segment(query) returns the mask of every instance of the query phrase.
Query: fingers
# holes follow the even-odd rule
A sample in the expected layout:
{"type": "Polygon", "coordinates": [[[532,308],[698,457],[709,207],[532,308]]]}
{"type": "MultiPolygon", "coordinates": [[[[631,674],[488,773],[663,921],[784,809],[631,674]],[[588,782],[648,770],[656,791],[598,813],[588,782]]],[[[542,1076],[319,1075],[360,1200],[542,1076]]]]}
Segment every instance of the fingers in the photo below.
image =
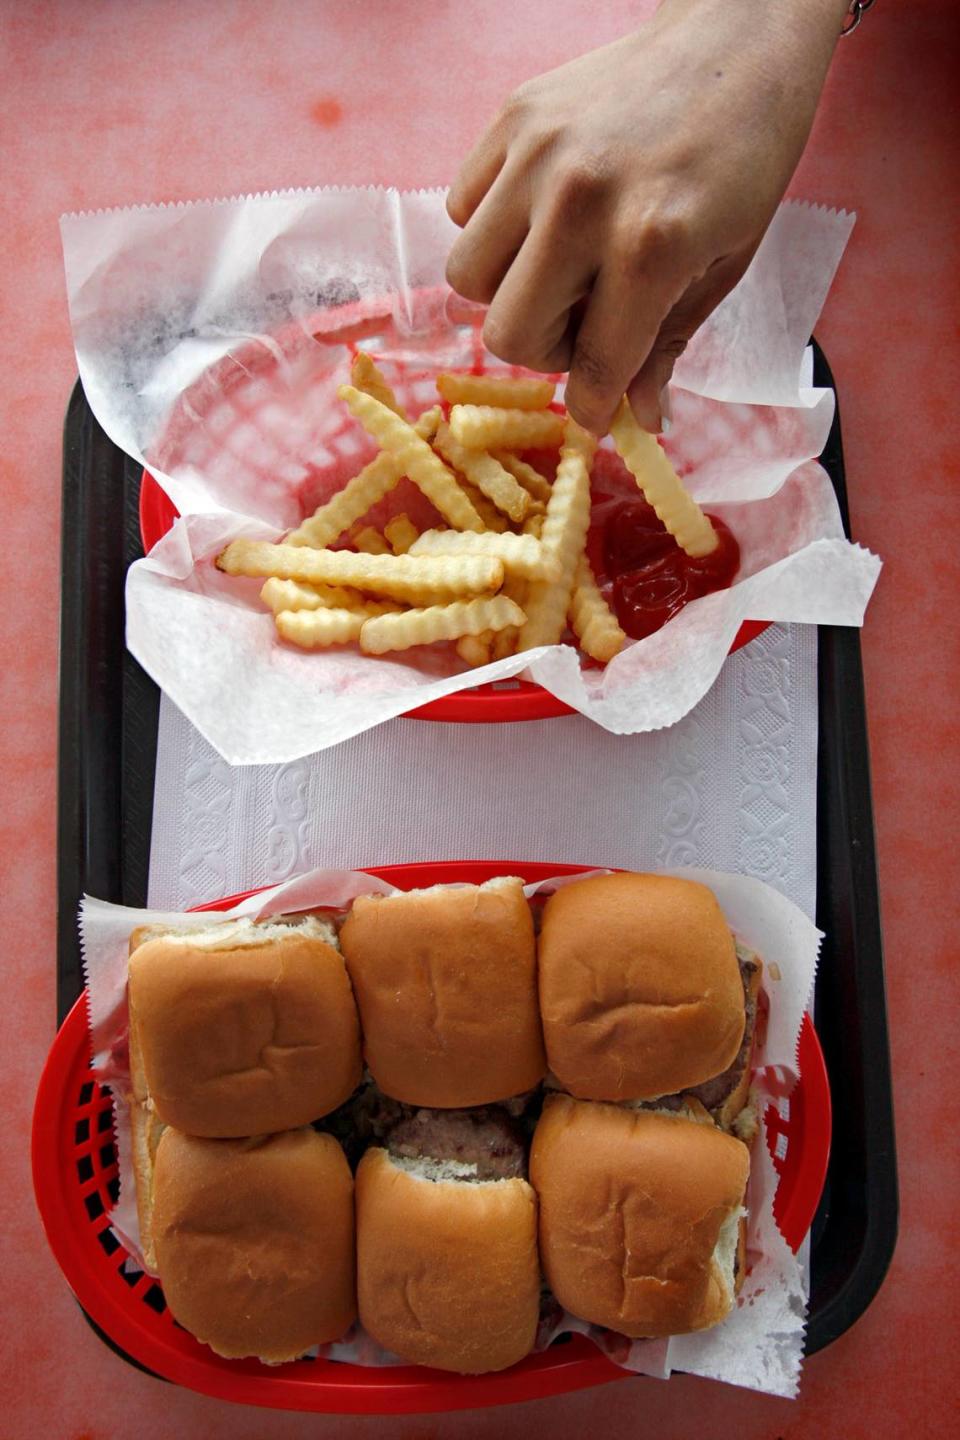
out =
{"type": "Polygon", "coordinates": [[[655,347],[662,327],[675,302],[679,283],[674,274],[660,274],[625,284],[621,267],[610,263],[601,270],[594,285],[574,345],[565,399],[569,413],[584,427],[600,437],[607,432],[621,398],[655,347]]]}
{"type": "Polygon", "coordinates": [[[571,311],[590,289],[589,261],[551,227],[535,223],[495,294],[484,327],[484,341],[490,352],[509,363],[547,372],[567,370],[572,355],[574,334],[570,322],[571,311]]]}
{"type": "Polygon", "coordinates": [[[630,383],[625,387],[629,402],[638,421],[645,429],[656,432],[662,428],[664,390],[688,341],[743,275],[756,248],[752,248],[723,258],[714,263],[703,277],[690,286],[663,322],[650,351],[630,383]]]}
{"type": "Polygon", "coordinates": [[[529,213],[523,181],[516,164],[508,162],[501,170],[452,247],[447,262],[446,277],[451,288],[466,299],[487,304],[491,301],[525,240],[529,225],[529,213]]]}
{"type": "Polygon", "coordinates": [[[466,226],[502,169],[506,159],[509,137],[502,116],[498,118],[487,130],[465,159],[448,193],[446,204],[447,211],[454,223],[462,227],[466,226]]]}

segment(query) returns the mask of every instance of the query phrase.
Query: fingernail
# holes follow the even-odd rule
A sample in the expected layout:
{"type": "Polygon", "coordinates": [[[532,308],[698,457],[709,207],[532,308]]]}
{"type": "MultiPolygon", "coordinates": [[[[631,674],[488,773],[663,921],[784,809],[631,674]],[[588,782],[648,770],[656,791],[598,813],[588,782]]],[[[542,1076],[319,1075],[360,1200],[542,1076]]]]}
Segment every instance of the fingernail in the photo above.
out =
{"type": "Polygon", "coordinates": [[[661,415],[661,421],[668,423],[673,419],[669,382],[663,386],[660,392],[659,399],[659,404],[661,415]]]}

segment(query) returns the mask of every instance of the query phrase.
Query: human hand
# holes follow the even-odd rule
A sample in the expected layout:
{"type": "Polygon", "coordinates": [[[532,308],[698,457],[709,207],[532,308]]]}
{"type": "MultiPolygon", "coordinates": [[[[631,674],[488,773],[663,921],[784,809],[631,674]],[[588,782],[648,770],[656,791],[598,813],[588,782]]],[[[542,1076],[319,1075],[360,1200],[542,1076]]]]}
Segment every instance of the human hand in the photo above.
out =
{"type": "Polygon", "coordinates": [[[447,279],[461,296],[490,305],[483,332],[488,349],[506,361],[549,372],[570,370],[565,402],[574,418],[596,434],[605,434],[623,392],[646,429],[661,429],[661,393],[689,337],[740,279],[766,230],[804,148],[848,0],[665,0],[653,18],[636,33],[521,85],[468,157],[448,195],[448,212],[463,229],[449,256],[447,279]]]}

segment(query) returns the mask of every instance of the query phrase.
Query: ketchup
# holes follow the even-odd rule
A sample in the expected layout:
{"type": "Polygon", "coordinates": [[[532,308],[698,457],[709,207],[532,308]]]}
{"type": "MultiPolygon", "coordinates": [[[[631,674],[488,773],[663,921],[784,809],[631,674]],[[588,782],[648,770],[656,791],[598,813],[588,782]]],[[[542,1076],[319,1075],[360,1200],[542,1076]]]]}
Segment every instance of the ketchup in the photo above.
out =
{"type": "Polygon", "coordinates": [[[710,554],[696,559],[687,555],[665,528],[652,509],[644,500],[628,500],[617,505],[591,530],[588,552],[599,584],[613,604],[621,628],[631,637],[639,640],[659,629],[691,600],[731,585],[739,567],[741,550],[729,528],[718,517],[709,517],[720,542],[710,554]]]}

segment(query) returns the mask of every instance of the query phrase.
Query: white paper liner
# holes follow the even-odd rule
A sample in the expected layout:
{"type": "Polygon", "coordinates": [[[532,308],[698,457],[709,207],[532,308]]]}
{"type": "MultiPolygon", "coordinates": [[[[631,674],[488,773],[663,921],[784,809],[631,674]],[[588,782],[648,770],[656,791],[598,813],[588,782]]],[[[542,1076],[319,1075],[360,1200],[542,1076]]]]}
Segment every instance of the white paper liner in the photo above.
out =
{"type": "Polygon", "coordinates": [[[845,541],[830,485],[816,463],[834,413],[832,393],[812,389],[805,346],[852,226],[850,215],[792,204],[781,207],[746,276],[692,341],[676,370],[669,452],[693,493],[731,523],[742,544],[742,578],[729,590],[692,603],[659,633],[631,645],[604,670],[583,669],[572,647],[552,647],[464,674],[449,646],[372,660],[353,648],[305,655],[277,642],[271,618],[256,603],[257,585],[218,576],[211,557],[236,534],[277,538],[369,456],[372,447],[334,398],[350,362],[344,345],[315,341],[345,298],[382,314],[381,334],[367,337],[412,412],[430,403],[430,375],[441,367],[471,365],[477,358],[475,328],[447,318],[443,267],[454,232],[439,191],[334,190],[64,218],[63,234],[72,323],[84,388],[102,426],[130,455],[150,464],[186,519],[127,578],[127,638],[132,652],[210,742],[233,764],[284,762],[324,748],[440,696],[529,670],[530,677],[613,733],[636,733],[671,725],[710,689],[742,618],[859,625],[879,570],[877,558],[845,541]],[[170,419],[187,386],[203,379],[174,428],[170,419]],[[230,356],[225,379],[207,386],[212,367],[230,356]]]}
{"type": "MultiPolygon", "coordinates": [[[[567,1315],[540,1331],[538,1349],[567,1329],[586,1333],[624,1368],[663,1378],[676,1369],[783,1396],[796,1395],[802,1359],[807,1295],[803,1268],[778,1231],[771,1207],[777,1180],[762,1127],[752,1152],[747,1248],[749,1270],[735,1308],[727,1320],[711,1331],[659,1341],[628,1342],[567,1315]]],[[[794,904],[759,880],[711,870],[684,868],[659,872],[702,881],[714,891],[732,928],[743,942],[765,959],[763,985],[768,1002],[767,1024],[758,1026],[755,1059],[761,1114],[769,1101],[781,1105],[796,1074],[799,1031],[812,993],[821,934],[794,904]]],[[[95,1066],[105,1081],[125,1090],[127,949],[130,932],[142,923],[163,923],[184,929],[197,924],[197,915],[129,909],[84,896],[79,918],[95,1066]]],[[[390,885],[361,871],[313,871],[250,898],[212,918],[263,917],[312,908],[344,908],[358,893],[394,893],[390,885]]],[[[119,1200],[109,1219],[134,1256],[139,1256],[139,1231],[132,1178],[129,1116],[123,1102],[115,1110],[120,1181],[119,1200]]],[[[334,1358],[364,1365],[398,1364],[359,1332],[320,1352],[334,1358]]],[[[526,886],[527,895],[573,882],[583,876],[557,877],[526,886]]]]}

